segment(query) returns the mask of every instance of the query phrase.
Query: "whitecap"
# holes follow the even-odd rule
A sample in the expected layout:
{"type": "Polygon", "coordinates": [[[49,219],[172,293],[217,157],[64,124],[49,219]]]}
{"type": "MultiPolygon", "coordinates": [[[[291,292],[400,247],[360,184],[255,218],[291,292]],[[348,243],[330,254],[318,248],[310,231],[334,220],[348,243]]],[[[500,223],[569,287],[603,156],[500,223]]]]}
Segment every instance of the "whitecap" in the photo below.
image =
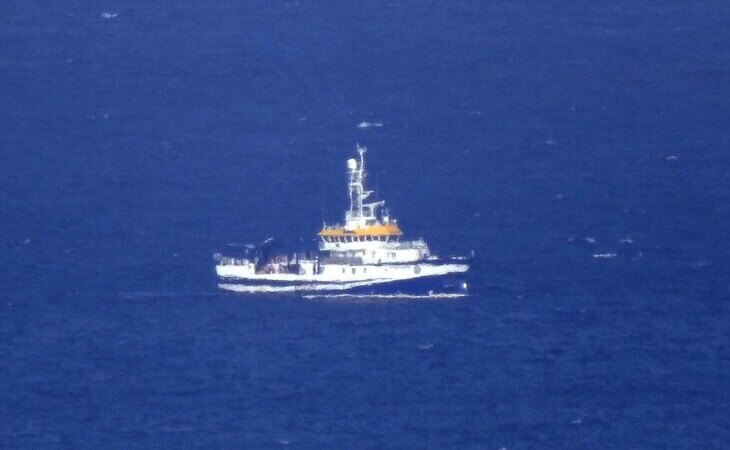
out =
{"type": "Polygon", "coordinates": [[[365,129],[378,127],[382,127],[384,123],[380,122],[366,122],[364,121],[359,124],[356,126],[360,129],[365,129]]]}
{"type": "Polygon", "coordinates": [[[666,159],[668,161],[674,161],[678,160],[678,156],[674,155],[669,155],[671,156],[667,156],[666,159]]]}
{"type": "Polygon", "coordinates": [[[619,243],[626,244],[630,244],[634,243],[633,239],[629,237],[625,237],[627,238],[620,239],[619,242],[619,243]]]}
{"type": "Polygon", "coordinates": [[[433,348],[434,345],[432,344],[422,344],[417,346],[419,350],[429,350],[429,349],[433,348]]]}
{"type": "Polygon", "coordinates": [[[596,239],[591,237],[585,237],[584,240],[589,243],[591,244],[595,244],[596,243],[596,239]]]}
{"type": "Polygon", "coordinates": [[[608,259],[616,257],[618,255],[615,253],[601,253],[597,254],[593,254],[593,257],[596,258],[608,259]]]}
{"type": "Polygon", "coordinates": [[[102,18],[107,19],[111,19],[115,18],[119,16],[119,13],[113,12],[103,12],[101,15],[102,18]]]}

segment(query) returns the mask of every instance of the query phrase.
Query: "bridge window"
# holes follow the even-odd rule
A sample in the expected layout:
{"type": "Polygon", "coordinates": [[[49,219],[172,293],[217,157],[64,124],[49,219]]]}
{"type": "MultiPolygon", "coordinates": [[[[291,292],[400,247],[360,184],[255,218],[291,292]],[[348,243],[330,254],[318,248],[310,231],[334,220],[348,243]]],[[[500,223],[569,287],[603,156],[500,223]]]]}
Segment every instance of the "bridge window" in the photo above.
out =
{"type": "Polygon", "coordinates": [[[352,274],[355,274],[356,273],[356,269],[354,266],[352,269],[352,274]]]}
{"type": "Polygon", "coordinates": [[[344,266],[342,269],[342,273],[344,274],[346,270],[345,270],[344,266]]]}

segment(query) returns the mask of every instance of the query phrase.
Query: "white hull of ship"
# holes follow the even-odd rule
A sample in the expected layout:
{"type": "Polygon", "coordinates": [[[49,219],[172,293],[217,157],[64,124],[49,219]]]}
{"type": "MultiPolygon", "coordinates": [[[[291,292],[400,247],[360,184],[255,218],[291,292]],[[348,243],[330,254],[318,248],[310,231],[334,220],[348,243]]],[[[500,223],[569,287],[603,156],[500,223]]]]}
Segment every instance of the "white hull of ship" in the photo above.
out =
{"type": "Polygon", "coordinates": [[[470,266],[465,263],[421,263],[417,264],[371,265],[337,265],[329,264],[323,267],[321,273],[315,274],[267,273],[252,273],[250,266],[224,265],[215,266],[217,273],[221,280],[219,287],[228,290],[247,293],[270,292],[348,291],[360,288],[376,287],[383,285],[396,285],[413,280],[433,280],[466,273],[470,266]]]}

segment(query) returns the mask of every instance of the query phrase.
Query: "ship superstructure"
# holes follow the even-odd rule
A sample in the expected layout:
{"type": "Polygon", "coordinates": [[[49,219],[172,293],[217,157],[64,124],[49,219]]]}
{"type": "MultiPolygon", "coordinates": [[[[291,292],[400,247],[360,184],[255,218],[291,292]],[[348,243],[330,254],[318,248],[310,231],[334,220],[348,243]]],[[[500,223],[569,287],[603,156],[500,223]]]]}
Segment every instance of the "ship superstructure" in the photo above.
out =
{"type": "MultiPolygon", "coordinates": [[[[403,233],[395,219],[390,216],[382,200],[368,201],[374,192],[365,188],[365,158],[366,148],[357,145],[358,159],[349,159],[347,163],[348,185],[350,204],[342,224],[324,225],[318,234],[319,253],[270,256],[267,252],[249,252],[244,258],[233,258],[216,254],[216,271],[221,280],[220,288],[246,292],[307,291],[342,291],[390,288],[408,288],[401,282],[440,279],[469,271],[469,261],[462,257],[442,259],[431,254],[428,246],[424,240],[402,240],[403,233]]],[[[467,286],[465,282],[452,280],[450,286],[458,286],[462,291],[467,286]]],[[[439,289],[437,280],[435,287],[439,289]]]]}
{"type": "Polygon", "coordinates": [[[358,146],[359,160],[351,159],[347,162],[349,181],[350,208],[346,211],[344,225],[337,224],[330,226],[325,224],[318,234],[320,239],[319,247],[322,252],[329,252],[329,257],[337,259],[352,259],[364,264],[413,263],[430,257],[428,246],[423,240],[401,241],[403,233],[399,227],[397,221],[389,216],[383,201],[365,202],[374,192],[364,189],[364,181],[366,176],[364,155],[366,148],[358,146]]]}

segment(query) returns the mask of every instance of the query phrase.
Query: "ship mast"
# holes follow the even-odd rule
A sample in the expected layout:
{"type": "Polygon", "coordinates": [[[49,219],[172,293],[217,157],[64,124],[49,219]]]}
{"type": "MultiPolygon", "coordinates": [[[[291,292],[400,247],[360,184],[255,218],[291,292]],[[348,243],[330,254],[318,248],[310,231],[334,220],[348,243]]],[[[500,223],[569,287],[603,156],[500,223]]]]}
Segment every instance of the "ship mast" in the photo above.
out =
{"type": "Polygon", "coordinates": [[[364,167],[364,153],[366,149],[358,144],[357,148],[360,158],[359,162],[353,158],[348,160],[347,164],[349,177],[349,190],[350,206],[345,219],[347,228],[357,228],[363,215],[363,204],[364,190],[363,181],[365,176],[364,167]]]}
{"type": "Polygon", "coordinates": [[[367,204],[363,202],[373,193],[364,189],[364,182],[366,175],[364,164],[364,153],[368,150],[358,144],[356,148],[359,154],[359,162],[354,158],[347,161],[349,180],[349,189],[350,207],[346,214],[345,221],[345,228],[351,230],[358,228],[367,226],[369,220],[375,219],[375,209],[381,202],[367,204]]]}

